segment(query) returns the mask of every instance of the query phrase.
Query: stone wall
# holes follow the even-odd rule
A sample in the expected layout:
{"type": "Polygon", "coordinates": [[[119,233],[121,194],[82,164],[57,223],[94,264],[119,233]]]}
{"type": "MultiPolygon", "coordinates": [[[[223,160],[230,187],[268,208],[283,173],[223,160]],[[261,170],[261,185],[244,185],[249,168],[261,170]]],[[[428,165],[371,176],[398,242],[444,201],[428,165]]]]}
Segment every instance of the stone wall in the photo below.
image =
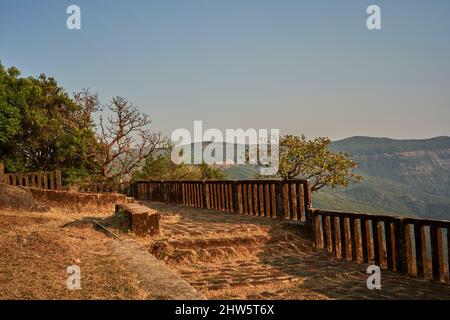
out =
{"type": "Polygon", "coordinates": [[[116,203],[125,203],[130,202],[133,200],[122,194],[108,193],[83,193],[55,190],[42,190],[31,188],[30,189],[33,196],[34,200],[40,204],[56,207],[67,207],[76,210],[84,210],[92,208],[104,208],[113,210],[116,203]]]}
{"type": "Polygon", "coordinates": [[[6,184],[0,183],[0,207],[13,208],[19,208],[30,209],[33,205],[33,196],[29,191],[24,188],[20,187],[16,187],[10,186],[6,184]]]}

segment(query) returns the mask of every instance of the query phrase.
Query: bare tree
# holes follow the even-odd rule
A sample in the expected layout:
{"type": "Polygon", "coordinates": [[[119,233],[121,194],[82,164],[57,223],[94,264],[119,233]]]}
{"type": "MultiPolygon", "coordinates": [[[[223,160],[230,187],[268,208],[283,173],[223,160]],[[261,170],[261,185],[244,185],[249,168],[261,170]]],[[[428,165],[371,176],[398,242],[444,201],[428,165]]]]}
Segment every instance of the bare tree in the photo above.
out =
{"type": "Polygon", "coordinates": [[[114,97],[108,107],[111,115],[105,120],[100,116],[100,130],[99,137],[103,146],[102,150],[102,172],[104,177],[111,178],[128,179],[133,170],[146,158],[152,154],[161,146],[164,141],[160,132],[156,133],[150,131],[151,120],[147,114],[141,112],[125,99],[121,97],[114,97]]]}
{"type": "Polygon", "coordinates": [[[103,108],[100,102],[99,97],[97,93],[93,93],[88,89],[83,89],[79,92],[74,93],[73,98],[74,102],[78,105],[80,109],[75,113],[76,117],[77,125],[81,128],[91,128],[95,126],[94,121],[92,115],[96,112],[102,111],[103,108]]]}
{"type": "Polygon", "coordinates": [[[105,152],[105,147],[100,140],[98,134],[96,134],[96,128],[97,126],[93,117],[94,113],[103,111],[104,109],[100,101],[98,94],[90,91],[90,89],[82,89],[82,90],[73,94],[73,100],[78,108],[74,113],[74,116],[72,122],[78,129],[86,132],[87,137],[90,137],[85,142],[88,151],[85,154],[84,163],[88,164],[92,173],[102,174],[102,170],[101,170],[105,152]]]}

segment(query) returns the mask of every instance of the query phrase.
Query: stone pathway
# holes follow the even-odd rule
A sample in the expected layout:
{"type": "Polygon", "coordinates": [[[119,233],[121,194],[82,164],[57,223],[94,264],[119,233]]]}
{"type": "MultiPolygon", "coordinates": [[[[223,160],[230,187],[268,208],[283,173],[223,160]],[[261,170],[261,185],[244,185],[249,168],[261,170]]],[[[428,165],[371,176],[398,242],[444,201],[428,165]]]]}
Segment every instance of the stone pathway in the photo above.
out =
{"type": "Polygon", "coordinates": [[[140,287],[146,290],[153,299],[176,300],[204,300],[205,298],[202,294],[198,292],[184,280],[170,270],[165,264],[158,260],[135,242],[131,240],[125,240],[121,241],[115,241],[111,243],[112,251],[117,258],[131,270],[136,273],[139,280],[140,287]]]}
{"type": "Polygon", "coordinates": [[[268,218],[253,217],[245,215],[207,210],[153,202],[146,203],[149,207],[157,210],[162,215],[160,236],[152,238],[152,243],[148,244],[148,238],[141,240],[158,259],[162,260],[196,289],[210,299],[450,299],[450,286],[412,278],[389,271],[382,271],[382,290],[369,290],[366,285],[367,273],[367,265],[335,259],[322,250],[315,250],[303,227],[299,225],[268,218]]]}

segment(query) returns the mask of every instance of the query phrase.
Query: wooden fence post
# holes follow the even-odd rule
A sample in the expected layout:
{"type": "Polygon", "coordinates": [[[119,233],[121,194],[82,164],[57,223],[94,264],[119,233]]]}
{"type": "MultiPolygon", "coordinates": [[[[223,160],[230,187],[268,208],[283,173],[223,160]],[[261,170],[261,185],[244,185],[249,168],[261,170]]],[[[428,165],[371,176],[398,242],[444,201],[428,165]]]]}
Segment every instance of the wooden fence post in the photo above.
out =
{"type": "Polygon", "coordinates": [[[276,214],[277,218],[279,218],[283,219],[283,213],[284,215],[283,209],[282,196],[282,192],[281,181],[277,181],[276,184],[275,188],[276,192],[276,214]]]}
{"type": "Polygon", "coordinates": [[[43,174],[43,189],[46,190],[48,189],[48,175],[46,171],[44,171],[43,174]]]}
{"type": "Polygon", "coordinates": [[[42,189],[42,172],[38,172],[37,175],[37,189],[40,189],[38,190],[42,189]]]}
{"type": "Polygon", "coordinates": [[[305,212],[309,212],[312,207],[312,194],[310,181],[309,179],[304,181],[304,202],[305,212]]]}
{"type": "Polygon", "coordinates": [[[56,185],[56,189],[61,191],[62,187],[61,170],[57,170],[59,169],[55,170],[56,185]]]}
{"type": "Polygon", "coordinates": [[[207,195],[206,184],[206,180],[202,180],[201,185],[201,190],[202,204],[202,208],[207,208],[207,195]]]}
{"type": "Polygon", "coordinates": [[[0,162],[0,183],[5,182],[6,178],[5,180],[4,167],[4,166],[2,162],[0,162]]]}
{"type": "Polygon", "coordinates": [[[49,174],[50,190],[54,190],[55,188],[55,173],[51,171],[50,170],[49,174]]]}
{"type": "Polygon", "coordinates": [[[35,187],[36,173],[35,174],[34,172],[30,174],[31,178],[30,187],[33,188],[35,187]]]}
{"type": "Polygon", "coordinates": [[[24,185],[27,189],[29,186],[29,178],[30,174],[24,174],[24,185]]]}
{"type": "Polygon", "coordinates": [[[406,237],[405,230],[405,226],[403,222],[403,219],[395,218],[394,221],[395,243],[396,255],[396,264],[397,262],[396,270],[401,273],[405,274],[407,271],[406,243],[405,238],[406,237]]]}
{"type": "Polygon", "coordinates": [[[304,206],[306,223],[309,231],[312,232],[314,231],[314,222],[311,215],[312,201],[312,194],[310,180],[308,179],[303,183],[304,193],[304,206]]]}
{"type": "Polygon", "coordinates": [[[164,181],[162,181],[161,186],[161,200],[162,202],[166,202],[166,185],[164,181]]]}
{"type": "Polygon", "coordinates": [[[232,207],[233,212],[239,213],[239,201],[238,194],[237,181],[232,181],[232,199],[233,209],[232,207]]]}
{"type": "Polygon", "coordinates": [[[131,188],[130,192],[131,190],[131,196],[137,199],[138,197],[137,190],[138,186],[138,182],[136,182],[132,184],[131,188]]]}

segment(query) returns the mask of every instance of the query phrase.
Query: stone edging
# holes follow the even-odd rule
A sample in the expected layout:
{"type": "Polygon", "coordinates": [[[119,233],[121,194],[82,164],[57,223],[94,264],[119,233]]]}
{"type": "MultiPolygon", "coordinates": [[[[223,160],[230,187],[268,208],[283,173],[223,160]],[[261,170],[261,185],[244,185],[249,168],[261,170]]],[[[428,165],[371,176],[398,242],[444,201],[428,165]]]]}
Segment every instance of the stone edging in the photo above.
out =
{"type": "Polygon", "coordinates": [[[206,300],[205,296],[197,291],[187,282],[181,278],[167,267],[164,263],[149,253],[148,250],[140,246],[132,240],[125,240],[123,241],[115,241],[111,243],[112,249],[116,257],[129,268],[129,270],[137,274],[141,287],[151,295],[153,299],[160,300],[206,300]]]}
{"type": "Polygon", "coordinates": [[[109,206],[113,207],[117,202],[124,203],[133,202],[134,198],[130,198],[123,194],[109,193],[82,193],[58,190],[41,190],[34,188],[27,188],[32,193],[34,200],[48,205],[65,206],[74,206],[74,205],[82,207],[104,207],[109,206]]]}

